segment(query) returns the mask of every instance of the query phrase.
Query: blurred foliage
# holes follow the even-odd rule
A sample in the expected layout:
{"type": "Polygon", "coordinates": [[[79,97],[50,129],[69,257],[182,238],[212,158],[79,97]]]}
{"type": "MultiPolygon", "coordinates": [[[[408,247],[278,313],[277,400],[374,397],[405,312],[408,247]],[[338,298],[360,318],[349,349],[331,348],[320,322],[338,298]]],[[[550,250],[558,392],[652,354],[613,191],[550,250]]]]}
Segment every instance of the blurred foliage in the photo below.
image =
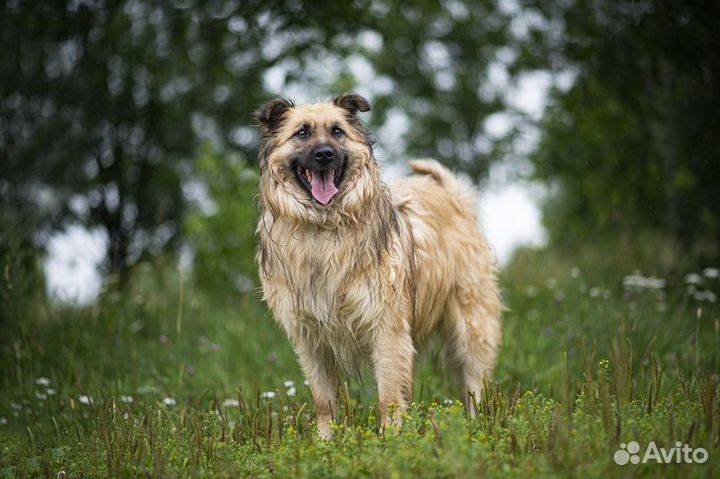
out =
{"type": "Polygon", "coordinates": [[[68,221],[104,228],[108,239],[107,272],[122,272],[144,257],[180,247],[187,200],[182,187],[197,174],[194,158],[200,145],[209,141],[220,154],[233,153],[251,162],[255,155],[256,137],[250,114],[268,96],[265,76],[272,70],[284,85],[299,84],[326,96],[359,86],[350,64],[369,66],[377,78],[366,93],[376,106],[372,122],[381,125],[392,107],[413,116],[412,128],[408,135],[408,153],[435,156],[458,164],[478,177],[486,172],[492,156],[480,141],[485,116],[502,108],[496,94],[479,92],[496,48],[505,44],[507,23],[493,2],[425,1],[409,5],[396,1],[314,2],[295,0],[274,2],[113,0],[105,2],[4,2],[0,9],[0,177],[0,209],[13,209],[20,204],[29,223],[23,235],[41,248],[51,233],[68,221]]]}
{"type": "Polygon", "coordinates": [[[12,223],[3,223],[4,218],[0,218],[0,222],[3,226],[0,232],[0,328],[11,321],[24,318],[31,306],[40,299],[44,299],[45,284],[44,277],[37,253],[31,246],[24,241],[22,235],[15,235],[12,223]]]}
{"type": "Polygon", "coordinates": [[[197,161],[197,181],[193,187],[203,193],[196,207],[188,217],[185,224],[185,234],[194,254],[193,269],[196,280],[210,291],[226,292],[230,288],[246,294],[257,285],[255,257],[255,226],[257,218],[257,187],[258,179],[256,171],[237,157],[229,157],[226,161],[207,146],[197,161]]]}
{"type": "Polygon", "coordinates": [[[535,177],[550,186],[544,217],[554,242],[569,244],[648,230],[679,241],[685,251],[705,259],[718,258],[720,239],[720,199],[716,184],[720,166],[716,138],[720,132],[716,80],[720,72],[716,22],[719,6],[710,0],[676,3],[649,1],[504,2],[459,0],[316,2],[289,0],[274,2],[113,0],[104,2],[4,2],[0,8],[0,194],[0,260],[6,264],[10,238],[33,254],[40,253],[53,233],[70,223],[102,228],[107,238],[106,272],[126,274],[131,265],[164,252],[176,253],[183,244],[195,249],[199,275],[236,286],[237,276],[249,278],[252,253],[246,235],[254,216],[238,202],[253,186],[237,176],[254,162],[257,143],[251,112],[270,96],[283,95],[314,99],[353,89],[369,97],[374,110],[367,116],[373,130],[399,141],[379,149],[380,156],[433,156],[479,180],[485,177],[492,162],[511,156],[526,158],[528,142],[513,152],[523,128],[511,128],[502,139],[488,133],[486,122],[493,114],[521,118],[505,101],[511,87],[528,72],[545,71],[572,81],[556,82],[546,115],[537,123],[541,141],[530,157],[535,177]],[[206,219],[191,204],[200,183],[220,212],[206,219]]]}
{"type": "Polygon", "coordinates": [[[667,234],[700,258],[717,258],[720,254],[720,194],[716,184],[720,174],[720,157],[716,139],[720,133],[720,90],[716,87],[720,76],[720,34],[717,28],[720,5],[715,1],[671,2],[654,1],[634,2],[599,2],[586,0],[574,2],[530,2],[544,17],[533,38],[534,44],[526,47],[521,60],[575,75],[575,83],[568,89],[554,89],[549,110],[540,123],[541,139],[538,149],[531,157],[537,178],[549,182],[553,191],[544,216],[554,242],[589,241],[599,234],[610,236],[646,229],[667,234]]]}

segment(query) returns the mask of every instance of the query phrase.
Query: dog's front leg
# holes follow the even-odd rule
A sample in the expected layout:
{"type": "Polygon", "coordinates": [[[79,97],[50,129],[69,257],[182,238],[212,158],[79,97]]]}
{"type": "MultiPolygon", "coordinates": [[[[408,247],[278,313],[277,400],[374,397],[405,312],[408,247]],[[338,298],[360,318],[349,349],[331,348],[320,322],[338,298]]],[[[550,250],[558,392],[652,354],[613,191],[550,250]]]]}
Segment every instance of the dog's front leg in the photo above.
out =
{"type": "Polygon", "coordinates": [[[375,344],[375,349],[373,353],[373,362],[378,388],[382,430],[385,430],[391,424],[399,429],[402,425],[402,415],[407,409],[408,405],[412,399],[412,391],[414,350],[409,330],[393,331],[386,331],[381,332],[375,344]]]}
{"type": "Polygon", "coordinates": [[[303,340],[296,343],[295,348],[306,378],[311,389],[315,408],[318,433],[321,439],[326,440],[332,438],[331,422],[335,418],[339,380],[337,367],[331,354],[320,347],[314,347],[303,340]]]}

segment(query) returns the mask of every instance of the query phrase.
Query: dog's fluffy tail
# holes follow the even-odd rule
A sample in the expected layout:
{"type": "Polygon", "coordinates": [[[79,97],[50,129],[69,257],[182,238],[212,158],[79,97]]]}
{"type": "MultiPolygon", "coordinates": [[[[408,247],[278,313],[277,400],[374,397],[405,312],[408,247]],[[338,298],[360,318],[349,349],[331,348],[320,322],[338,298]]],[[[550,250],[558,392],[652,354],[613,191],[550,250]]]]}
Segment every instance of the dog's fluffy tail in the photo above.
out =
{"type": "Polygon", "coordinates": [[[435,160],[431,159],[418,159],[414,160],[410,160],[408,163],[413,172],[421,174],[426,174],[432,176],[441,186],[450,186],[456,179],[454,175],[445,167],[435,160]]]}
{"type": "Polygon", "coordinates": [[[477,208],[477,193],[474,187],[467,179],[458,177],[445,167],[435,160],[431,159],[418,159],[407,162],[414,173],[429,175],[455,198],[458,200],[467,212],[475,212],[477,208]]]}

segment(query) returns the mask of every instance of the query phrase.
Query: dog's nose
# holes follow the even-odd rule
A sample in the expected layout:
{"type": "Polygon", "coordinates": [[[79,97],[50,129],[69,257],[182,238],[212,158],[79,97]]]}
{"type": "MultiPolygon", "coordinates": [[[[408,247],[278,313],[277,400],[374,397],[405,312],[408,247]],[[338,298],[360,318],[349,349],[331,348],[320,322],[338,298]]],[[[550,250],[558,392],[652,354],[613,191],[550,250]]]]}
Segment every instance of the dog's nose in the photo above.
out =
{"type": "Polygon", "coordinates": [[[317,148],[313,152],[313,158],[318,162],[322,164],[328,163],[335,158],[335,150],[331,147],[326,145],[317,148]]]}

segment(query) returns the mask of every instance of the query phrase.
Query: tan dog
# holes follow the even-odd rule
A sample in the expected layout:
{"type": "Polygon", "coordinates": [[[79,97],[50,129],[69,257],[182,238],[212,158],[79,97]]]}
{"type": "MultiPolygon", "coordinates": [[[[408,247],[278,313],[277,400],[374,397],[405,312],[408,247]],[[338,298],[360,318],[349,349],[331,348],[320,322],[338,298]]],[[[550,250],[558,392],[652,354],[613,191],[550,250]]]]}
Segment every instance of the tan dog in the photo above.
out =
{"type": "Polygon", "coordinates": [[[320,437],[330,438],[341,374],[355,372],[362,360],[372,364],[378,387],[382,426],[398,424],[412,397],[414,350],[434,332],[441,333],[452,361],[459,369],[465,385],[469,412],[474,415],[473,398],[479,398],[485,377],[492,372],[501,342],[501,301],[497,286],[494,257],[477,225],[475,192],[470,185],[433,160],[411,161],[411,168],[422,175],[403,179],[389,189],[381,180],[369,133],[356,114],[370,110],[367,101],[357,94],[335,96],[332,102],[296,106],[289,100],[272,100],[255,114],[262,126],[259,164],[261,175],[261,218],[258,226],[260,275],[266,302],[292,342],[312,391],[320,437]]]}

